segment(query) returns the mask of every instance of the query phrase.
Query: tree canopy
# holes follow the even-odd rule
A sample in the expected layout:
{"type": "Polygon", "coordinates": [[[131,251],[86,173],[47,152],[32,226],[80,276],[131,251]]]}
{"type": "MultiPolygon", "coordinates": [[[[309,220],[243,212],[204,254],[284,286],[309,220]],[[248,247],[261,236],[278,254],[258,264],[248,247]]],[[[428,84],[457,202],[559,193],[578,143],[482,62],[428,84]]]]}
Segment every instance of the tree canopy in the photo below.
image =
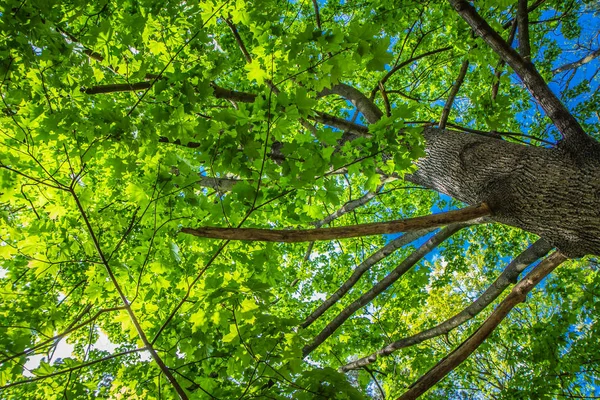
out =
{"type": "Polygon", "coordinates": [[[525,229],[497,223],[492,205],[464,203],[413,179],[428,148],[427,130],[455,131],[526,147],[568,148],[574,135],[596,145],[600,117],[598,3],[591,0],[478,0],[474,9],[467,1],[361,1],[209,0],[196,2],[143,0],[105,1],[3,0],[0,11],[0,399],[69,399],[92,398],[163,399],[383,399],[424,397],[434,399],[586,398],[600,395],[600,276],[595,252],[579,258],[525,229]]]}

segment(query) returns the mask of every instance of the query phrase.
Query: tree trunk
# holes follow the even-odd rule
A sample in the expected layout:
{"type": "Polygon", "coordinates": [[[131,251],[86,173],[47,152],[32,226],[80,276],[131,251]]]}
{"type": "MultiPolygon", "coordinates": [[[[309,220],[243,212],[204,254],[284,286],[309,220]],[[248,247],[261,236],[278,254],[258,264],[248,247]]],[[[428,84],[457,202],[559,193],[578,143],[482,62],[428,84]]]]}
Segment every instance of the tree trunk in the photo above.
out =
{"type": "Polygon", "coordinates": [[[484,202],[491,208],[495,221],[520,228],[536,234],[545,239],[568,257],[575,258],[589,254],[600,255],[600,159],[597,142],[593,142],[590,149],[584,149],[575,156],[560,148],[546,148],[520,145],[488,137],[432,128],[427,128],[424,132],[427,156],[417,162],[418,170],[405,178],[410,181],[441,192],[472,205],[484,202]]]}

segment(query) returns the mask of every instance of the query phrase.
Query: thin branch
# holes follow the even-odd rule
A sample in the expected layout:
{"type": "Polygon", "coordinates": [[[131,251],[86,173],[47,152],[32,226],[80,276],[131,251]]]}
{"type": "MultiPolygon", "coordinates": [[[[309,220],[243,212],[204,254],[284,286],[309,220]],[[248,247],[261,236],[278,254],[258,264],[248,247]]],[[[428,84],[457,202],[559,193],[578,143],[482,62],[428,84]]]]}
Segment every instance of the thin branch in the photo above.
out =
{"type": "MultiPolygon", "coordinates": [[[[499,88],[500,83],[500,79],[502,75],[504,67],[506,63],[502,58],[495,69],[495,80],[492,87],[492,99],[495,100],[497,96],[499,88]]],[[[507,41],[508,46],[512,46],[512,44],[516,35],[517,28],[517,24],[513,22],[507,41]]]]}
{"type": "Polygon", "coordinates": [[[97,253],[104,265],[111,282],[115,288],[137,332],[140,339],[144,345],[145,349],[149,351],[152,357],[159,367],[162,372],[169,381],[181,399],[185,400],[189,399],[187,395],[151,344],[148,339],[131,307],[130,303],[124,293],[101,247],[97,237],[93,229],[86,213],[74,189],[71,189],[70,192],[77,206],[77,208],[84,222],[97,253]]]}
{"type": "Polygon", "coordinates": [[[389,100],[387,94],[387,92],[384,86],[380,81],[379,83],[379,88],[382,95],[382,100],[383,98],[384,105],[386,112],[386,116],[389,117],[391,116],[391,108],[389,100]]]}
{"type": "Polygon", "coordinates": [[[12,387],[24,384],[38,381],[79,370],[96,364],[102,362],[119,357],[130,354],[142,351],[147,350],[145,347],[136,349],[125,351],[108,356],[76,366],[58,371],[50,374],[38,376],[29,379],[13,382],[0,387],[0,390],[3,390],[12,387]]]}
{"type": "Polygon", "coordinates": [[[199,237],[231,240],[282,242],[292,243],[349,238],[412,231],[438,227],[458,222],[464,222],[490,215],[490,211],[486,203],[478,206],[470,206],[462,209],[420,217],[384,222],[361,224],[351,226],[316,229],[280,230],[253,228],[220,228],[216,227],[182,228],[180,232],[194,235],[199,237]]]}
{"type": "Polygon", "coordinates": [[[597,49],[584,57],[574,62],[563,65],[553,70],[553,74],[557,74],[565,71],[579,68],[579,67],[592,61],[596,58],[600,56],[600,49],[597,49]]]}
{"type": "Polygon", "coordinates": [[[385,393],[383,389],[376,378],[373,372],[368,368],[364,368],[371,377],[375,383],[381,395],[381,399],[385,400],[385,393]]]}
{"type": "Polygon", "coordinates": [[[348,292],[358,281],[362,275],[378,262],[387,257],[400,248],[433,231],[433,229],[426,229],[407,233],[391,241],[371,255],[355,268],[352,274],[340,287],[337,291],[328,298],[301,323],[301,328],[306,328],[309,326],[348,292]]]}
{"type": "Polygon", "coordinates": [[[547,254],[553,248],[542,239],[540,239],[520,254],[509,264],[498,278],[485,290],[483,294],[462,311],[434,327],[397,341],[390,344],[378,351],[366,357],[356,360],[339,368],[342,373],[353,369],[357,369],[373,363],[380,356],[387,356],[397,350],[418,344],[426,340],[446,334],[460,325],[475,317],[498,297],[510,284],[515,282],[519,275],[526,267],[547,254]]]}
{"type": "MultiPolygon", "coordinates": [[[[206,20],[204,20],[202,24],[198,30],[188,39],[182,44],[172,57],[170,57],[168,61],[159,73],[151,83],[150,86],[151,87],[161,78],[164,73],[172,63],[187,46],[202,32],[204,27],[228,2],[224,1],[206,20]]],[[[149,87],[138,99],[131,109],[128,111],[127,116],[130,116],[136,108],[141,102],[145,97],[148,92],[149,87]]]]}
{"type": "Polygon", "coordinates": [[[384,85],[390,78],[394,73],[403,68],[422,58],[430,56],[439,53],[450,50],[454,47],[448,45],[447,47],[441,48],[426,52],[410,58],[395,66],[389,71],[386,74],[372,91],[370,95],[370,99],[373,100],[377,92],[380,88],[379,84],[384,85]]]}
{"type": "Polygon", "coordinates": [[[248,64],[252,63],[252,58],[245,45],[236,27],[229,18],[224,19],[230,29],[238,46],[243,54],[245,59],[248,64]]]}
{"type": "Polygon", "coordinates": [[[551,90],[532,63],[525,60],[503,40],[501,36],[478,14],[474,7],[465,0],[448,0],[457,12],[486,43],[510,66],[521,79],[526,87],[541,106],[557,128],[562,134],[564,138],[560,145],[575,156],[579,156],[582,151],[599,147],[586,133],[575,118],[551,90]]]}
{"type": "Polygon", "coordinates": [[[27,349],[0,360],[0,364],[4,364],[4,363],[14,359],[28,354],[34,352],[34,351],[63,338],[70,333],[75,331],[84,326],[85,326],[94,321],[101,315],[104,313],[121,310],[125,308],[122,306],[118,307],[115,307],[103,309],[99,311],[92,317],[84,321],[77,324],[71,324],[73,325],[61,333],[55,336],[41,342],[27,349]]]}
{"type": "Polygon", "coordinates": [[[381,184],[375,191],[369,191],[364,195],[357,199],[349,201],[337,210],[326,217],[320,220],[313,223],[315,227],[319,228],[329,223],[345,214],[350,212],[366,204],[376,197],[378,193],[383,187],[381,184]]]}
{"type": "Polygon", "coordinates": [[[348,306],[342,311],[308,344],[303,349],[303,357],[307,356],[330,336],[349,318],[358,310],[369,303],[378,295],[384,291],[401,277],[427,254],[467,224],[453,224],[444,228],[422,245],[405,259],[390,273],[376,284],[367,292],[348,306]]]}
{"type": "Polygon", "coordinates": [[[529,34],[529,23],[528,8],[527,6],[528,0],[518,0],[517,18],[517,22],[519,35],[519,52],[521,56],[528,63],[531,59],[530,39],[529,34]]]}
{"type": "Polygon", "coordinates": [[[447,100],[444,106],[440,120],[439,125],[439,129],[444,129],[446,125],[453,103],[458,92],[463,82],[469,67],[469,61],[465,60],[462,64],[458,77],[453,85],[447,100]]]}
{"type": "Polygon", "coordinates": [[[540,281],[554,270],[559,265],[568,259],[561,253],[557,251],[545,259],[519,282],[479,328],[466,340],[456,349],[432,368],[424,375],[417,380],[398,400],[412,400],[417,398],[423,394],[471,355],[485,340],[504,319],[513,308],[520,303],[525,301],[527,295],[540,281]]]}

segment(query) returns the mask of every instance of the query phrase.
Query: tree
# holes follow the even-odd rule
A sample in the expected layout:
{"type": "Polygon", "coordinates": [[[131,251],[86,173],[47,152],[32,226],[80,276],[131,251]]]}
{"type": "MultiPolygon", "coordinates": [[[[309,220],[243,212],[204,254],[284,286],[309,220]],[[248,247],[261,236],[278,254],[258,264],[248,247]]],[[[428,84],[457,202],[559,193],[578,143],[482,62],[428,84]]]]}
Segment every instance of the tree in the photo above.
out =
{"type": "Polygon", "coordinates": [[[0,244],[2,299],[0,318],[0,392],[3,398],[415,398],[426,392],[430,398],[540,398],[593,396],[597,387],[600,348],[597,343],[600,278],[594,256],[600,255],[600,149],[595,131],[598,123],[597,32],[592,32],[594,2],[524,1],[446,2],[287,2],[279,0],[193,3],[131,0],[119,3],[7,1],[1,5],[1,62],[0,244]],[[576,42],[574,54],[560,51],[576,42]],[[104,336],[114,349],[98,345],[104,336]],[[56,351],[67,342],[71,351],[56,351]]]}

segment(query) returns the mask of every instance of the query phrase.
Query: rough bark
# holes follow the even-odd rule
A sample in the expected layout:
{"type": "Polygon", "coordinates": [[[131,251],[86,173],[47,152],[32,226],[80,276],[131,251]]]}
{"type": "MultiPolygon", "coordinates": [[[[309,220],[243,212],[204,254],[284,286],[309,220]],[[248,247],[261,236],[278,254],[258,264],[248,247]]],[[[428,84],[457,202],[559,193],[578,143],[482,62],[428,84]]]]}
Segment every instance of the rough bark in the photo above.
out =
{"type": "Polygon", "coordinates": [[[582,151],[578,158],[564,149],[525,146],[483,136],[426,127],[424,131],[427,156],[417,162],[418,170],[405,178],[410,181],[444,193],[469,204],[489,204],[495,221],[520,228],[539,235],[569,257],[580,257],[589,254],[600,255],[600,158],[595,151],[582,151]]]}
{"type": "Polygon", "coordinates": [[[302,349],[303,357],[309,356],[308,355],[328,338],[349,318],[358,310],[371,302],[377,296],[383,292],[399,279],[426,255],[459,230],[469,224],[453,224],[444,228],[437,233],[423,244],[406,258],[393,270],[385,277],[375,284],[365,293],[339,313],[330,323],[325,326],[319,334],[314,337],[312,341],[302,349]]]}
{"type": "Polygon", "coordinates": [[[527,294],[545,277],[550,273],[559,265],[566,260],[565,256],[559,252],[555,252],[540,263],[537,267],[524,277],[522,281],[515,286],[510,293],[478,329],[465,341],[456,349],[416,381],[398,400],[411,400],[416,399],[438,382],[470,356],[484,341],[504,319],[512,309],[520,303],[525,301],[527,294]]]}
{"type": "Polygon", "coordinates": [[[180,232],[201,237],[208,238],[230,240],[280,242],[292,243],[339,239],[406,232],[439,227],[459,222],[468,222],[489,215],[489,210],[486,205],[482,204],[448,212],[413,218],[386,222],[380,222],[319,229],[280,230],[253,228],[222,228],[216,227],[182,228],[180,232]]]}
{"type": "Polygon", "coordinates": [[[433,327],[389,344],[375,353],[352,362],[339,368],[342,373],[354,369],[361,368],[374,362],[381,356],[387,356],[400,349],[418,344],[426,340],[446,334],[452,330],[476,316],[504,292],[505,289],[512,283],[516,283],[519,275],[525,268],[540,258],[544,256],[553,248],[541,238],[538,241],[520,254],[509,264],[498,278],[474,301],[467,307],[457,314],[441,323],[433,327]]]}

